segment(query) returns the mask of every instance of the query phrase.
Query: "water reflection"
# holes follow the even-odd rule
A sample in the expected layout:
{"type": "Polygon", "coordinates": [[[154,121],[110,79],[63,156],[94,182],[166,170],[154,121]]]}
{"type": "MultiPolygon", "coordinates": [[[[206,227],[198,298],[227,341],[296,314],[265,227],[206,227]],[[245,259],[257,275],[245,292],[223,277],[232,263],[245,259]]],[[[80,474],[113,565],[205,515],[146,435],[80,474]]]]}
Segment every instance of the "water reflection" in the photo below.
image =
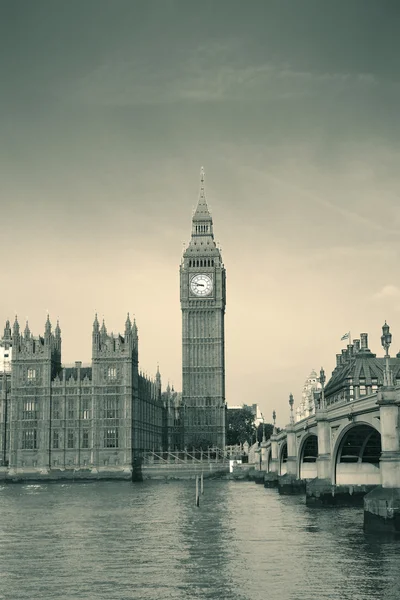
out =
{"type": "Polygon", "coordinates": [[[247,598],[238,588],[234,587],[232,572],[235,568],[240,568],[240,549],[237,544],[229,513],[226,508],[226,483],[205,480],[204,494],[200,499],[200,507],[195,507],[195,488],[193,482],[187,483],[185,491],[185,503],[187,507],[180,528],[180,534],[188,551],[188,557],[182,563],[186,577],[187,589],[191,590],[193,599],[201,599],[230,598],[234,600],[243,600],[247,598]]]}
{"type": "Polygon", "coordinates": [[[220,481],[205,481],[205,492],[198,509],[195,505],[194,481],[183,482],[131,484],[126,482],[0,486],[0,596],[8,600],[61,599],[117,600],[124,599],[156,600],[163,598],[174,600],[257,600],[265,597],[271,600],[373,600],[398,600],[400,593],[399,559],[400,541],[380,540],[362,533],[362,509],[308,509],[303,498],[280,496],[276,492],[251,483],[220,481]]]}

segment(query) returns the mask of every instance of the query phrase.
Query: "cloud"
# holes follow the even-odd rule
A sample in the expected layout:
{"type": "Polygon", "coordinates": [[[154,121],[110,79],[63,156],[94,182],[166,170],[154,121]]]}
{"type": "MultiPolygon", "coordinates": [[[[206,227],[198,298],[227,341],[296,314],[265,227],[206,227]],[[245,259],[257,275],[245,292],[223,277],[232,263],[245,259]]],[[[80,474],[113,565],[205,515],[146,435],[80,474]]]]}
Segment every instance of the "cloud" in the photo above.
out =
{"type": "Polygon", "coordinates": [[[379,292],[375,293],[373,297],[378,300],[383,299],[393,299],[400,300],[400,288],[394,285],[390,284],[388,284],[383,287],[379,292]]]}
{"type": "Polygon", "coordinates": [[[369,73],[311,72],[295,70],[288,65],[268,63],[255,64],[245,63],[237,43],[230,41],[223,43],[211,43],[206,46],[200,46],[188,53],[175,56],[174,61],[161,66],[153,62],[138,58],[131,60],[109,60],[70,84],[62,93],[75,102],[99,105],[125,106],[146,104],[154,105],[178,102],[211,102],[276,99],[305,96],[311,96],[317,93],[336,93],[349,88],[368,88],[377,83],[375,77],[369,73]]]}

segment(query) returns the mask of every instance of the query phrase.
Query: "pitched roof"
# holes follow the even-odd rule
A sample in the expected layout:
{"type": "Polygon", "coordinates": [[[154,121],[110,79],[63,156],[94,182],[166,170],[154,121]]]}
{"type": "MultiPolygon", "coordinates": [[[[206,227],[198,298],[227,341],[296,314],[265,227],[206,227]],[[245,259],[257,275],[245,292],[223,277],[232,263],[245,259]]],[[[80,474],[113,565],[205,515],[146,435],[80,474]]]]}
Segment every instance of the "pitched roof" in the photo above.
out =
{"type": "MultiPolygon", "coordinates": [[[[365,385],[372,385],[372,379],[376,379],[377,385],[382,385],[384,379],[383,375],[385,368],[385,357],[377,358],[376,355],[369,351],[360,351],[342,365],[335,368],[330,379],[325,388],[325,397],[328,397],[349,384],[348,380],[352,378],[352,385],[360,385],[360,380],[365,380],[365,385]]],[[[400,378],[400,357],[389,358],[389,362],[393,375],[394,379],[400,378]]]]}

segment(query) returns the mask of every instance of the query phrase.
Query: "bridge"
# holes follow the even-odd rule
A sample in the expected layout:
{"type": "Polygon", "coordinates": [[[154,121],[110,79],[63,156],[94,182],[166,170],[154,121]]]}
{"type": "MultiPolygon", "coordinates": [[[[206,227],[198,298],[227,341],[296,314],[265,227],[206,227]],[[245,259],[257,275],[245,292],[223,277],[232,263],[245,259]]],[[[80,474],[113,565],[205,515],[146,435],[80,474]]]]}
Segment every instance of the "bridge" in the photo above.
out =
{"type": "Polygon", "coordinates": [[[361,334],[361,346],[358,339],[337,357],[337,365],[325,389],[325,375],[322,369],[320,375],[320,390],[314,394],[315,405],[309,415],[296,421],[293,410],[294,396],[289,396],[290,422],[281,432],[276,427],[274,410],[274,431],[268,442],[264,438],[258,449],[257,469],[264,472],[264,486],[269,487],[278,487],[280,493],[306,493],[306,503],[311,506],[364,504],[364,530],[370,531],[400,532],[400,353],[391,359],[388,353],[391,339],[388,325],[383,325],[382,344],[386,352],[384,358],[378,358],[369,350],[367,334],[361,334]]]}
{"type": "Polygon", "coordinates": [[[224,450],[217,448],[210,448],[205,451],[201,450],[197,450],[193,448],[180,451],[147,451],[143,453],[140,466],[140,479],[193,479],[202,474],[205,478],[217,478],[225,475],[229,473],[229,458],[224,450]]]}

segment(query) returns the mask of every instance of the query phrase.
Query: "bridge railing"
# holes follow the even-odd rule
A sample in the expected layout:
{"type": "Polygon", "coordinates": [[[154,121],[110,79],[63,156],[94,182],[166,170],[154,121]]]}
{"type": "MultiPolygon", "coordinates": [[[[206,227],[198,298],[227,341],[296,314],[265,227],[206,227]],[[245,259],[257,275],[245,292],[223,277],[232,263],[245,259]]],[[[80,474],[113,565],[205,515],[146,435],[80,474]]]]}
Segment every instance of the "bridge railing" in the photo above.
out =
{"type": "Polygon", "coordinates": [[[189,463],[194,464],[200,464],[206,462],[212,463],[225,462],[228,460],[225,454],[225,451],[219,448],[213,448],[207,451],[198,450],[170,451],[148,451],[143,453],[143,464],[169,464],[173,463],[178,464],[185,464],[189,463]]]}

